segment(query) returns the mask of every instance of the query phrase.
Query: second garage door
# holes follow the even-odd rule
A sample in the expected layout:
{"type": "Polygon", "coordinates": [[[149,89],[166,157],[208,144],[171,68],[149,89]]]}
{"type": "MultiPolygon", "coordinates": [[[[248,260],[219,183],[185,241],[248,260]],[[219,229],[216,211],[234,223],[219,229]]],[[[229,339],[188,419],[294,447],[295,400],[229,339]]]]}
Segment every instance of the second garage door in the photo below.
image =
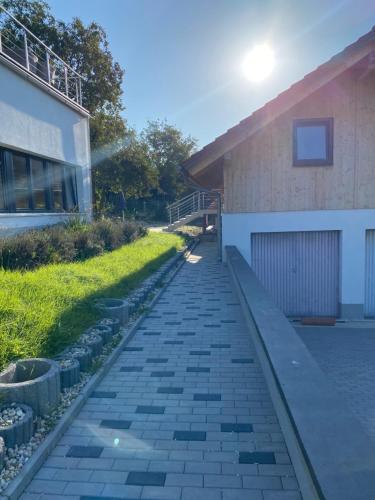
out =
{"type": "Polygon", "coordinates": [[[339,231],[334,231],[306,232],[252,233],[251,238],[251,256],[252,268],[264,286],[270,293],[277,305],[289,316],[338,316],[339,280],[339,231]]]}

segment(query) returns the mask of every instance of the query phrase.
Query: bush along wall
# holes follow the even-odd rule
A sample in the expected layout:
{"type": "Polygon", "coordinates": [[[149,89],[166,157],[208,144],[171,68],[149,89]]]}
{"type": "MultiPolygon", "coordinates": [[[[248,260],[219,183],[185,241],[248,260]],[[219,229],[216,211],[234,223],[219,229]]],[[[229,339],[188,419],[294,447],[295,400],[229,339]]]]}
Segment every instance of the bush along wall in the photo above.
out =
{"type": "Polygon", "coordinates": [[[0,239],[0,267],[6,270],[27,270],[34,269],[42,265],[54,263],[81,261],[101,254],[107,251],[111,251],[146,235],[146,229],[140,224],[132,220],[103,219],[89,223],[83,222],[78,219],[74,219],[66,223],[35,230],[31,230],[11,237],[0,239]]]}

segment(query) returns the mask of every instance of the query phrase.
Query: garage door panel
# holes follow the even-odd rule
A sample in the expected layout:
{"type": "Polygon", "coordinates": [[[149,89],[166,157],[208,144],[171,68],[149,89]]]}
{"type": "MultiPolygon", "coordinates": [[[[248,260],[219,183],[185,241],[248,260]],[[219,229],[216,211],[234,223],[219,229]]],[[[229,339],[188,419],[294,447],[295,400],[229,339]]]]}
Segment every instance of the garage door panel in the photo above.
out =
{"type": "Polygon", "coordinates": [[[367,230],[366,233],[366,250],[365,273],[365,299],[364,312],[365,316],[370,317],[375,317],[375,230],[367,230]]]}
{"type": "Polygon", "coordinates": [[[339,270],[339,233],[334,231],[316,232],[253,233],[251,242],[252,254],[252,266],[259,279],[271,295],[276,303],[289,316],[324,315],[336,316],[338,312],[339,270]]]}

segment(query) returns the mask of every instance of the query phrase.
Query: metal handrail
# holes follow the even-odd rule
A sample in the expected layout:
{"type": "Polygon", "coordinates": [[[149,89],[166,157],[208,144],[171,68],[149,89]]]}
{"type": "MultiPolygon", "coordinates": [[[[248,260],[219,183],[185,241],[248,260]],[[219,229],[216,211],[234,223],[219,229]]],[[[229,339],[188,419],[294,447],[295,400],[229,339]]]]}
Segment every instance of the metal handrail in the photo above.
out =
{"type": "Polygon", "coordinates": [[[42,41],[3,7],[0,5],[0,54],[36,78],[46,83],[57,92],[82,107],[82,83],[83,77],[64,61],[42,41]]]}
{"type": "Polygon", "coordinates": [[[212,205],[212,208],[217,208],[217,195],[213,193],[209,193],[202,191],[196,191],[192,193],[179,200],[178,200],[167,207],[169,214],[169,220],[171,225],[177,222],[186,216],[199,212],[208,208],[212,205]]]}

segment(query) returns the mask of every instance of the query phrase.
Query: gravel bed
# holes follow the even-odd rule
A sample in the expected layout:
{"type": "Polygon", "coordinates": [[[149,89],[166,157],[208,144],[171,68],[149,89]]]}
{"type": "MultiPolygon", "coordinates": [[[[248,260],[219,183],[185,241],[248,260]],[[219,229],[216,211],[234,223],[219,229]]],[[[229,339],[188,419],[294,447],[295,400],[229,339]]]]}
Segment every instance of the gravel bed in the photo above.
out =
{"type": "Polygon", "coordinates": [[[25,413],[21,407],[17,406],[15,402],[6,407],[0,410],[0,428],[8,427],[20,421],[25,417],[25,413]]]}

